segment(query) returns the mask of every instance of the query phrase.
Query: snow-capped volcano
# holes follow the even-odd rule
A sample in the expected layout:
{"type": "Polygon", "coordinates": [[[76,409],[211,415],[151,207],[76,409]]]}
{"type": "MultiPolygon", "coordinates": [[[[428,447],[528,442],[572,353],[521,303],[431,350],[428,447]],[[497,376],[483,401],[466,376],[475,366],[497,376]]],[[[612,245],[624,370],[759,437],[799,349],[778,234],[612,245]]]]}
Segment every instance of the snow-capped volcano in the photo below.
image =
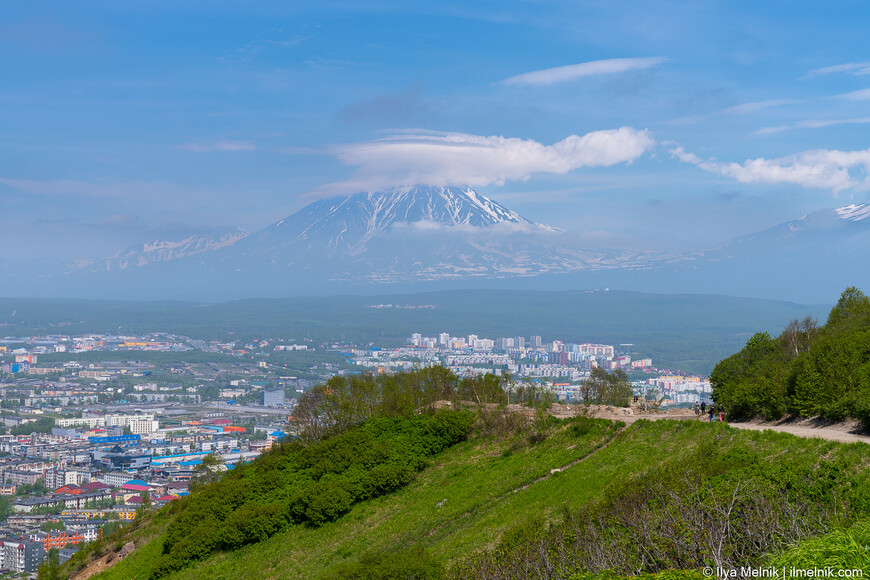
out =
{"type": "Polygon", "coordinates": [[[866,204],[852,204],[835,209],[835,211],[840,218],[847,221],[859,221],[870,217],[870,205],[866,204]]]}
{"type": "Polygon", "coordinates": [[[300,267],[310,272],[316,270],[335,280],[403,281],[488,276],[529,275],[603,265],[610,262],[613,256],[566,247],[558,229],[528,220],[472,189],[464,187],[420,187],[384,192],[363,192],[348,197],[320,200],[237,243],[232,249],[250,263],[258,262],[271,268],[300,267]]]}
{"type": "MultiPolygon", "coordinates": [[[[353,289],[377,284],[384,285],[527,277],[552,274],[652,267],[664,258],[656,253],[583,247],[572,234],[534,222],[467,187],[417,187],[383,192],[362,192],[348,197],[319,200],[249,236],[240,230],[225,230],[210,236],[192,236],[137,245],[100,259],[82,260],[64,267],[64,284],[85,289],[98,285],[125,292],[166,296],[166,289],[190,295],[202,290],[213,296],[241,296],[262,293],[265,287],[275,292],[311,293],[315,289],[353,289]]],[[[43,278],[59,275],[43,269],[43,278]]],[[[19,265],[8,266],[18,272],[19,265]]]]}
{"type": "Polygon", "coordinates": [[[535,223],[504,207],[470,188],[450,187],[417,187],[386,192],[365,192],[346,197],[321,200],[308,205],[298,212],[253,235],[247,244],[254,245],[278,243],[284,245],[305,240],[320,240],[325,242],[324,248],[332,252],[346,250],[356,253],[363,251],[367,242],[398,227],[414,227],[421,229],[440,227],[486,228],[500,224],[507,224],[530,231],[558,231],[554,228],[535,223]]]}

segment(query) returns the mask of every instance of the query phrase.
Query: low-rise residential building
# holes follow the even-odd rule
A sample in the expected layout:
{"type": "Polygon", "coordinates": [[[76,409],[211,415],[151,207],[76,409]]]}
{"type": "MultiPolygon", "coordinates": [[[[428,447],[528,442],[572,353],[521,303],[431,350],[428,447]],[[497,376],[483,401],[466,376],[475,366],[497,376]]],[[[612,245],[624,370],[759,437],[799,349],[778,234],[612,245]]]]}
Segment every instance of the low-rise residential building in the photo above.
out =
{"type": "Polygon", "coordinates": [[[45,553],[43,543],[26,540],[10,539],[1,539],[2,549],[0,552],[0,569],[18,574],[35,572],[44,558],[45,553]]]}

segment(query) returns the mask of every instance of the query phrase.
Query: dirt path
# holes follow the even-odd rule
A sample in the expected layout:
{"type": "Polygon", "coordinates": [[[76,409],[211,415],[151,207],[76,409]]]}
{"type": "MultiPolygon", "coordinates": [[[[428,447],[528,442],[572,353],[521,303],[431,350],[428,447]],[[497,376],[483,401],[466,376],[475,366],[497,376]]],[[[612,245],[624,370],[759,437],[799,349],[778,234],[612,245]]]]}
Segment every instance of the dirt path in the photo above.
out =
{"type": "MultiPolygon", "coordinates": [[[[870,445],[870,433],[862,429],[860,423],[853,421],[833,424],[815,419],[803,419],[773,422],[752,421],[748,422],[728,422],[731,427],[758,431],[771,430],[788,433],[805,438],[818,438],[846,443],[861,442],[870,445]]],[[[613,420],[631,424],[641,419],[652,420],[700,420],[707,421],[707,417],[699,418],[690,410],[679,410],[652,412],[639,412],[637,408],[622,408],[600,405],[560,405],[551,406],[548,413],[559,418],[564,418],[582,415],[613,420]]],[[[532,416],[534,411],[526,407],[518,405],[509,405],[507,410],[532,416]]]]}
{"type": "MultiPolygon", "coordinates": [[[[870,435],[861,432],[860,427],[857,423],[851,422],[832,424],[827,424],[812,420],[804,420],[789,422],[729,422],[728,425],[735,428],[760,431],[770,430],[788,433],[805,438],[818,438],[846,443],[861,442],[870,445],[870,435]]],[[[678,420],[700,420],[692,413],[662,413],[658,414],[614,415],[607,417],[630,424],[640,419],[655,420],[667,419],[678,420]]],[[[706,417],[702,420],[707,421],[706,417]]]]}
{"type": "Polygon", "coordinates": [[[590,450],[584,455],[566,464],[556,468],[551,469],[548,473],[530,482],[512,490],[512,491],[494,500],[497,501],[508,495],[522,491],[553,476],[554,474],[559,473],[576,465],[586,460],[600,451],[608,447],[626,427],[619,427],[608,433],[594,448],[590,450]]]}

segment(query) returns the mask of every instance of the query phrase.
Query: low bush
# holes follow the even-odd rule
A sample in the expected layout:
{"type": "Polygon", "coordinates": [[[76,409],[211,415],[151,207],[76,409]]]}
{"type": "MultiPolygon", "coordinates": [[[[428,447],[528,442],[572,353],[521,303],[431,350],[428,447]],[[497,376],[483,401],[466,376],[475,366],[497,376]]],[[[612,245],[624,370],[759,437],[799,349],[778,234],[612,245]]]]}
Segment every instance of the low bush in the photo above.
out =
{"type": "Polygon", "coordinates": [[[403,551],[375,552],[364,554],[358,561],[341,566],[330,578],[342,580],[440,580],[444,578],[444,571],[443,566],[423,549],[418,547],[403,551]]]}
{"type": "Polygon", "coordinates": [[[416,473],[428,465],[428,458],[465,439],[475,421],[474,413],[466,411],[440,411],[408,418],[376,417],[331,438],[305,446],[290,444],[281,446],[219,481],[206,485],[172,508],[178,514],[167,528],[163,541],[163,554],[152,574],[155,579],[182,568],[191,562],[203,559],[216,550],[234,550],[246,545],[264,541],[288,525],[303,524],[316,527],[332,522],[349,512],[355,502],[395,491],[410,482],[416,473]]]}

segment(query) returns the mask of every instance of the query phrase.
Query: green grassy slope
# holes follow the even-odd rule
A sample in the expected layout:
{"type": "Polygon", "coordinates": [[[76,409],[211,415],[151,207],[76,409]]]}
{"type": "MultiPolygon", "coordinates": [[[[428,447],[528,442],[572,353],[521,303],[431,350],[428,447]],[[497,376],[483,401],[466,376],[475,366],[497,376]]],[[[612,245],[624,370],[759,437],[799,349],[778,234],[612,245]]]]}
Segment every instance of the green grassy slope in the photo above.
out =
{"type": "MultiPolygon", "coordinates": [[[[782,434],[739,431],[720,424],[696,422],[640,421],[627,428],[600,420],[582,423],[583,429],[572,428],[568,422],[553,426],[545,440],[530,445],[527,433],[503,437],[474,437],[441,453],[410,485],[393,493],[357,504],[348,515],[318,528],[295,526],[264,541],[233,552],[222,552],[167,577],[174,579],[260,578],[331,578],[345,566],[370,553],[400,553],[419,546],[448,570],[456,571],[468,564],[475,555],[495,547],[505,535],[528,523],[529,527],[540,526],[542,520],[559,521],[565,510],[579,509],[606,496],[610,490],[633,476],[662,468],[679,459],[697,456],[698,450],[713,449],[718,453],[749,450],[767,464],[781,466],[814,466],[820,463],[839,465],[853,481],[870,489],[870,447],[860,444],[846,445],[818,440],[806,440],[782,434]]],[[[143,547],[99,578],[147,578],[160,550],[159,542],[143,547]]]]}

